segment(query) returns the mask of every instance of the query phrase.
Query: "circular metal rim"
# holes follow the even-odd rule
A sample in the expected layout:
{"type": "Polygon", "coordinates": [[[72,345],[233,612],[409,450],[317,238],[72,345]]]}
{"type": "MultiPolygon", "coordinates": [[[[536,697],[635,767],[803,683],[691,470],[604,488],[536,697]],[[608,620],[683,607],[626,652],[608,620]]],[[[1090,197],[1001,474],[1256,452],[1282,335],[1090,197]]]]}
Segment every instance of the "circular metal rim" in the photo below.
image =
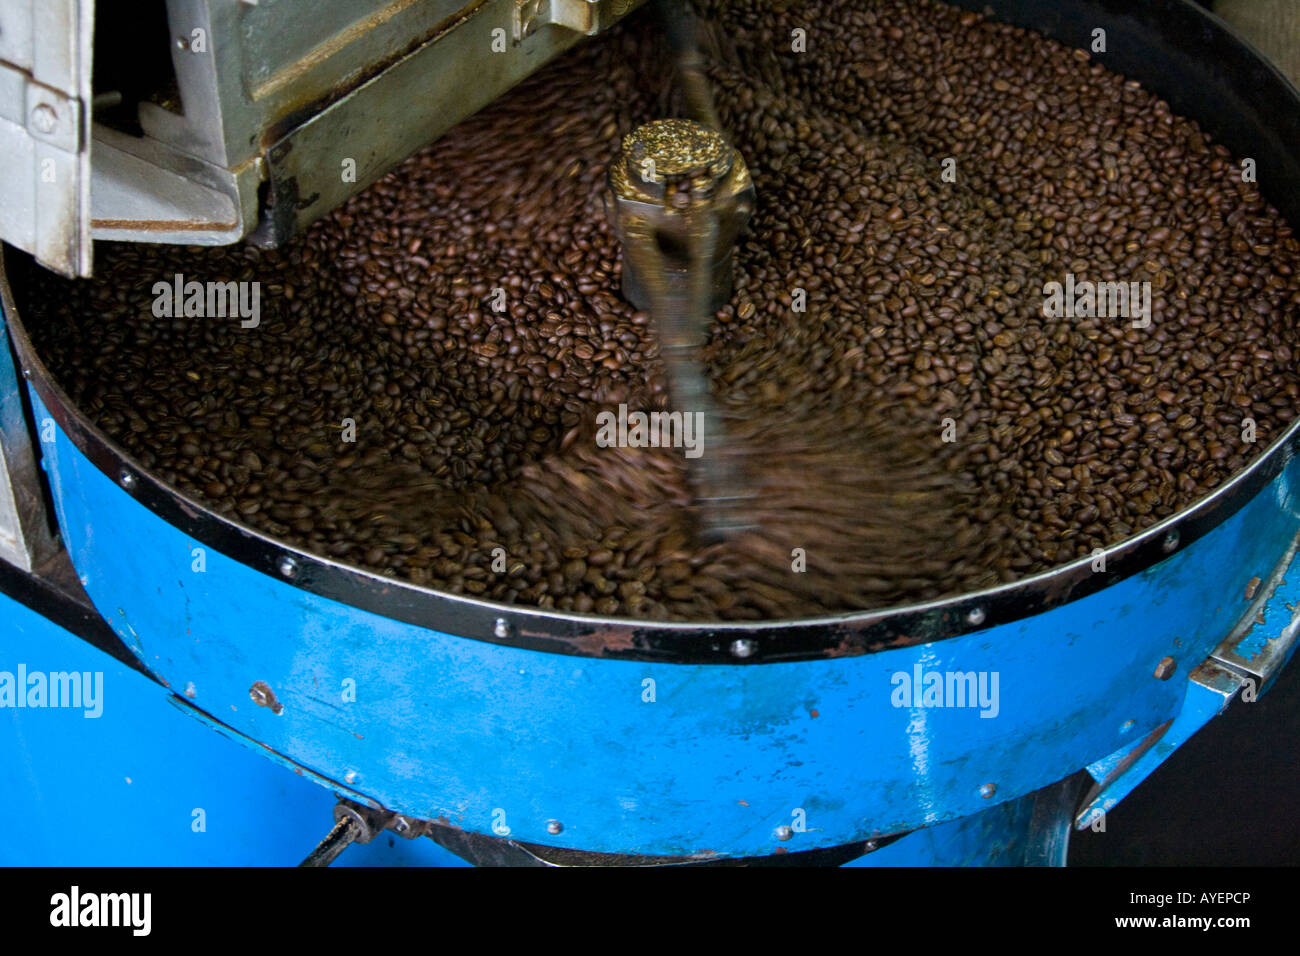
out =
{"type": "Polygon", "coordinates": [[[496,603],[439,591],[330,560],[295,547],[218,513],[158,480],[101,433],[69,399],[38,358],[16,311],[4,266],[0,262],[0,298],[25,379],[32,385],[56,423],[96,468],[146,508],[192,538],[256,570],[303,590],[399,621],[466,638],[568,655],[698,664],[755,664],[849,656],[961,636],[1027,618],[1099,591],[1160,562],[1208,533],[1246,504],[1293,459],[1300,444],[1300,418],[1245,470],[1187,509],[1105,550],[1106,574],[1093,573],[1091,556],[1005,585],[917,604],[789,621],[749,622],[653,622],[550,611],[496,603]]]}
{"type": "MultiPolygon", "coordinates": [[[[887,649],[954,638],[1022,620],[1102,590],[1171,557],[1234,515],[1293,460],[1300,445],[1299,418],[1250,465],[1197,502],[1146,530],[1104,550],[1106,574],[1092,573],[1090,556],[1004,585],[922,603],[796,620],[753,622],[656,622],[568,613],[497,603],[439,591],[330,560],[295,547],[219,514],[158,480],[100,432],[57,385],[37,355],[22,324],[0,254],[0,302],[24,375],[72,443],[102,472],[146,508],[192,538],[256,570],[311,593],[402,622],[469,639],[565,655],[674,663],[749,665],[854,656],[887,649]]],[[[1218,20],[1197,9],[1207,28],[1219,31],[1272,74],[1279,94],[1300,112],[1300,93],[1252,48],[1218,20]]]]}

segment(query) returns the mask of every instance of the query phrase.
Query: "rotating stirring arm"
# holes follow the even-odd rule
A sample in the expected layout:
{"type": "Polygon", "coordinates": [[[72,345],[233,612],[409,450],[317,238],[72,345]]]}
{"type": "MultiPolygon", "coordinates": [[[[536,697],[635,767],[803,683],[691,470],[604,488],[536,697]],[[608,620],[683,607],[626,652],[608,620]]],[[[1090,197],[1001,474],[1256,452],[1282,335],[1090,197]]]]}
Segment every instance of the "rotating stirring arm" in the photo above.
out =
{"type": "Polygon", "coordinates": [[[610,168],[607,207],[623,248],[623,291],[631,303],[650,313],[656,327],[673,404],[685,415],[698,414],[708,437],[703,455],[688,461],[694,496],[700,508],[704,533],[713,538],[726,537],[751,526],[744,515],[747,493],[738,452],[728,438],[721,411],[714,403],[699,352],[707,339],[709,316],[731,297],[733,246],[753,211],[754,189],[744,162],[722,134],[700,52],[694,40],[695,26],[684,3],[664,0],[658,6],[691,118],[660,120],[639,127],[624,139],[621,154],[610,168]]]}

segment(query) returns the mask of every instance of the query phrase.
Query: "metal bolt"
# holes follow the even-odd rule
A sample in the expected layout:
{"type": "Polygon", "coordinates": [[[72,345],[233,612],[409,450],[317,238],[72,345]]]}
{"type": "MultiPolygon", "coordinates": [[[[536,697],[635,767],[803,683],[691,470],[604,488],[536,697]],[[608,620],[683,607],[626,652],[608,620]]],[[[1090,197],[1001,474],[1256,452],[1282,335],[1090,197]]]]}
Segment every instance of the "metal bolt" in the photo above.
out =
{"type": "Polygon", "coordinates": [[[864,850],[867,852],[871,852],[875,851],[878,847],[877,841],[873,840],[867,840],[864,845],[864,850]]]}
{"type": "Polygon", "coordinates": [[[512,633],[512,628],[510,622],[504,618],[498,618],[495,622],[493,632],[498,639],[506,639],[510,637],[512,633]]]}
{"type": "Polygon", "coordinates": [[[791,839],[793,835],[793,829],[788,825],[781,825],[776,828],[775,833],[776,838],[781,841],[787,841],[791,839]]]}
{"type": "Polygon", "coordinates": [[[1162,681],[1167,680],[1173,675],[1176,670],[1176,662],[1174,658],[1167,656],[1160,660],[1155,669],[1153,676],[1157,679],[1162,681]]]}
{"type": "Polygon", "coordinates": [[[730,653],[735,657],[743,659],[751,657],[757,651],[757,643],[753,639],[745,638],[738,638],[733,641],[730,646],[730,653]]]}
{"type": "Polygon", "coordinates": [[[976,607],[969,610],[966,616],[967,622],[972,626],[980,626],[986,621],[986,613],[982,607],[976,607]]]}
{"type": "Polygon", "coordinates": [[[55,111],[49,104],[41,103],[33,108],[30,118],[31,125],[39,132],[43,134],[50,134],[56,127],[59,120],[55,111]]]}
{"type": "Polygon", "coordinates": [[[356,781],[358,775],[357,775],[356,771],[349,770],[345,775],[345,782],[349,784],[354,784],[356,781]]]}
{"type": "Polygon", "coordinates": [[[552,820],[547,823],[547,832],[552,835],[557,835],[563,832],[563,826],[561,822],[557,820],[552,820]]]}
{"type": "Polygon", "coordinates": [[[411,823],[404,817],[399,815],[394,819],[393,828],[398,834],[406,834],[411,828],[411,823]]]}
{"type": "Polygon", "coordinates": [[[283,705],[279,703],[270,687],[263,681],[258,680],[250,688],[249,695],[251,700],[260,707],[267,707],[277,716],[282,713],[284,709],[283,705]]]}
{"type": "Polygon", "coordinates": [[[137,481],[136,476],[131,472],[124,468],[119,472],[119,482],[125,490],[132,491],[136,487],[137,481]]]}
{"type": "Polygon", "coordinates": [[[1169,531],[1165,536],[1161,543],[1162,550],[1166,553],[1171,553],[1178,547],[1180,540],[1180,533],[1175,529],[1169,531]]]}
{"type": "Polygon", "coordinates": [[[989,799],[996,793],[996,785],[993,783],[986,783],[979,788],[979,794],[982,798],[989,799]]]}
{"type": "Polygon", "coordinates": [[[280,558],[278,565],[278,569],[281,575],[287,578],[291,578],[295,577],[298,571],[298,565],[296,560],[290,555],[285,555],[280,558]]]}
{"type": "Polygon", "coordinates": [[[184,693],[186,697],[192,699],[196,697],[196,689],[193,682],[187,682],[184,693]]]}

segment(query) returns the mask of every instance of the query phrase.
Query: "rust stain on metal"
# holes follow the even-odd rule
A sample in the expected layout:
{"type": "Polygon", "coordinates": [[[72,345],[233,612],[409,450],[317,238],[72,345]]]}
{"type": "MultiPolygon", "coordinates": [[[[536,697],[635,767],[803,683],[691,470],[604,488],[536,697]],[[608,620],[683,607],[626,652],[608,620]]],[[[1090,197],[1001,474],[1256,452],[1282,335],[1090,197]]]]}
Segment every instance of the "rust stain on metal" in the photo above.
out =
{"type": "Polygon", "coordinates": [[[837,644],[827,649],[826,656],[831,658],[860,655],[867,651],[867,642],[862,634],[850,629],[844,629],[840,634],[840,638],[837,644]]]}
{"type": "MultiPolygon", "coordinates": [[[[587,633],[566,638],[565,642],[575,651],[585,656],[605,656],[637,650],[636,635],[628,628],[600,628],[587,633]]],[[[547,637],[540,634],[528,634],[533,637],[547,637]]]]}
{"type": "Polygon", "coordinates": [[[238,226],[237,222],[218,222],[195,220],[134,220],[112,219],[92,219],[92,227],[114,229],[130,229],[134,231],[149,232],[190,231],[205,231],[211,229],[224,229],[233,230],[238,226]]]}
{"type": "Polygon", "coordinates": [[[1244,596],[1246,601],[1252,600],[1257,592],[1259,586],[1261,582],[1261,577],[1255,576],[1250,579],[1247,585],[1244,596]]]}
{"type": "Polygon", "coordinates": [[[250,699],[259,706],[269,708],[274,714],[278,715],[282,713],[284,709],[283,705],[279,703],[273,691],[266,682],[259,680],[254,682],[249,691],[250,699]]]}

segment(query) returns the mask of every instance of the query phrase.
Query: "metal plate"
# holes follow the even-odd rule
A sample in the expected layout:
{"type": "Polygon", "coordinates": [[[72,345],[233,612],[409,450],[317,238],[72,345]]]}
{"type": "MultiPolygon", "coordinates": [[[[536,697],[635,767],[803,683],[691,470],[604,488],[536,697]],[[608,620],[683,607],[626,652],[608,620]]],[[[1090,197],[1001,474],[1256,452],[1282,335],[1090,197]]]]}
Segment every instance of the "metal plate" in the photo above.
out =
{"type": "Polygon", "coordinates": [[[91,269],[90,203],[90,138],[89,131],[93,0],[0,0],[0,156],[5,157],[5,175],[0,178],[0,237],[34,254],[44,265],[68,276],[89,276],[91,269]]]}

